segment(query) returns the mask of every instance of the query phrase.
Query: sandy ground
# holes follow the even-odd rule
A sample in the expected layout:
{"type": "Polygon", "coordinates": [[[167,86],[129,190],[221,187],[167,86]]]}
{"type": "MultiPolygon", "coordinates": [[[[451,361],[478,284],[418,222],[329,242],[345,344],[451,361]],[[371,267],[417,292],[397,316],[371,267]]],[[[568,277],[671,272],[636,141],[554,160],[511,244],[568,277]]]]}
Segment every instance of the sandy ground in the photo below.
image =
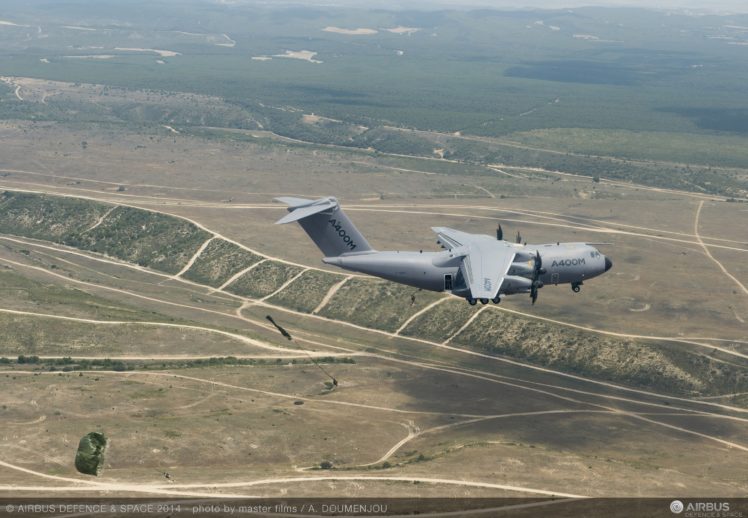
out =
{"type": "Polygon", "coordinates": [[[321,31],[334,33],[338,34],[351,35],[373,35],[378,33],[378,31],[374,29],[368,28],[360,28],[352,29],[342,28],[331,26],[327,26],[321,31]]]}
{"type": "Polygon", "coordinates": [[[115,47],[114,51],[115,50],[126,52],[150,52],[155,53],[162,57],[172,57],[177,56],[181,54],[177,52],[168,50],[150,49],[140,48],[133,48],[115,47]]]}
{"type": "MultiPolygon", "coordinates": [[[[107,258],[12,236],[3,236],[0,262],[29,277],[192,321],[163,327],[186,335],[182,350],[119,352],[122,358],[201,358],[209,340],[251,346],[246,355],[295,355],[263,319],[269,310],[277,314],[306,348],[356,356],[356,363],[329,365],[341,382],[339,390],[322,394],[322,373],[307,364],[244,368],[207,368],[75,374],[0,372],[9,433],[0,437],[0,490],[11,494],[98,493],[179,495],[251,494],[274,495],[334,494],[344,487],[353,494],[486,495],[745,494],[746,413],[725,397],[696,400],[628,387],[465,349],[449,341],[420,340],[280,308],[265,301],[245,299],[185,280],[107,258]],[[102,424],[115,438],[104,478],[90,481],[76,474],[68,461],[79,435],[102,424]],[[329,472],[307,470],[326,458],[342,469],[329,472]],[[164,481],[163,470],[174,474],[174,482],[164,481]]],[[[447,162],[438,158],[402,164],[336,149],[294,147],[282,140],[236,143],[197,139],[159,127],[160,135],[112,133],[47,124],[5,123],[0,126],[5,151],[0,166],[2,188],[34,190],[137,206],[183,217],[262,254],[316,268],[320,259],[299,229],[267,232],[284,209],[269,200],[277,194],[339,194],[352,219],[377,246],[403,248],[434,247],[429,228],[437,223],[489,234],[500,220],[510,234],[519,229],[533,241],[611,241],[614,271],[586,285],[580,294],[547,286],[537,306],[513,298],[491,310],[497,318],[514,312],[552,324],[624,336],[659,335],[691,347],[732,349],[726,341],[745,337],[746,298],[744,213],[735,205],[669,190],[602,182],[592,190],[587,178],[529,170],[501,169],[511,175],[450,176],[429,169],[447,162]],[[446,191],[456,196],[435,198],[446,191]]],[[[49,320],[126,330],[135,324],[64,313],[66,308],[34,308],[8,297],[1,308],[18,318],[49,320]]],[[[93,95],[95,86],[60,89],[14,78],[31,100],[48,94],[93,95]]]]}
{"type": "Polygon", "coordinates": [[[305,50],[297,51],[286,50],[284,54],[277,54],[272,57],[295,59],[300,60],[307,61],[311,63],[320,64],[324,62],[320,61],[313,58],[317,55],[317,52],[305,50]]]}

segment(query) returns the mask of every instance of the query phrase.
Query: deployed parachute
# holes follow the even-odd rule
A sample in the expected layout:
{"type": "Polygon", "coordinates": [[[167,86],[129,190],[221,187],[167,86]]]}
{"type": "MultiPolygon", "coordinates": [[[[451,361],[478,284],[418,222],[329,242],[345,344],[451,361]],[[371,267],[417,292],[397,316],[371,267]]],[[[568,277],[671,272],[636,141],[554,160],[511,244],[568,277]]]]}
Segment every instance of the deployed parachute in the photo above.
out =
{"type": "Polygon", "coordinates": [[[76,468],[80,473],[97,476],[99,475],[104,463],[104,455],[107,445],[107,438],[103,433],[97,432],[90,432],[81,438],[75,459],[75,464],[76,468]]]}

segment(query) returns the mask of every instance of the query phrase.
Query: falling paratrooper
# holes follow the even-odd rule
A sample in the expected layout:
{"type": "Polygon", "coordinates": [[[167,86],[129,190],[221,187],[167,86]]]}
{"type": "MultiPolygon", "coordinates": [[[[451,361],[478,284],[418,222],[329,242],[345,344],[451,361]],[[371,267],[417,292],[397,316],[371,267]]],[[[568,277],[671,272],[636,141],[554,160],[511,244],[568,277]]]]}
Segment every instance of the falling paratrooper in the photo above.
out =
{"type": "Polygon", "coordinates": [[[316,365],[325,375],[329,377],[331,381],[325,383],[326,389],[331,390],[338,386],[338,380],[333,376],[318,363],[313,356],[296,341],[293,338],[289,332],[275,321],[271,315],[267,315],[266,318],[286,339],[293,342],[296,346],[307,354],[314,365],[316,365]]]}

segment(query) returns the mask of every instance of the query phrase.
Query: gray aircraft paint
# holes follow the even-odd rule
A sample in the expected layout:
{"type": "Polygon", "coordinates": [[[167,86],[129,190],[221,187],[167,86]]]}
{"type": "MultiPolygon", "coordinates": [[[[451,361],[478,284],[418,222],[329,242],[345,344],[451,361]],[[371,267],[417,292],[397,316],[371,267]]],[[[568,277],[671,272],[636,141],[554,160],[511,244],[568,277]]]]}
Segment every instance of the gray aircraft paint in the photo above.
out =
{"type": "Polygon", "coordinates": [[[375,251],[348,218],[334,196],[316,200],[284,197],[275,199],[288,205],[289,214],[276,223],[282,224],[297,221],[324,254],[323,262],[351,271],[367,274],[430,291],[448,291],[464,298],[485,300],[511,294],[530,292],[537,253],[542,257],[542,270],[537,278],[541,283],[539,287],[550,284],[567,284],[578,285],[607,271],[613,264],[594,247],[585,243],[563,243],[532,245],[523,245],[496,240],[490,236],[471,234],[443,227],[434,228],[444,252],[375,251]]]}
{"type": "Polygon", "coordinates": [[[315,200],[287,197],[275,198],[289,206],[290,214],[277,223],[285,223],[297,221],[326,256],[337,256],[348,253],[373,251],[371,247],[341,209],[336,199],[332,197],[315,200]]]}

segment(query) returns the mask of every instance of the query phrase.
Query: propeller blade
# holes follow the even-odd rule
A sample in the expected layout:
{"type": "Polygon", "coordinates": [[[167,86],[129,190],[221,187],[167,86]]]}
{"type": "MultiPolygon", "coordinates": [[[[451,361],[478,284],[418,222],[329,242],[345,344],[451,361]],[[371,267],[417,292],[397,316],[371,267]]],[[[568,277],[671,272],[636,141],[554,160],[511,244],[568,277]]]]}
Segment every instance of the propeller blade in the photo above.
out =
{"type": "Polygon", "coordinates": [[[545,273],[545,270],[542,269],[542,258],[538,250],[535,256],[534,260],[534,264],[532,281],[530,293],[533,306],[537,300],[538,296],[538,290],[543,284],[539,279],[541,274],[545,273]]]}

